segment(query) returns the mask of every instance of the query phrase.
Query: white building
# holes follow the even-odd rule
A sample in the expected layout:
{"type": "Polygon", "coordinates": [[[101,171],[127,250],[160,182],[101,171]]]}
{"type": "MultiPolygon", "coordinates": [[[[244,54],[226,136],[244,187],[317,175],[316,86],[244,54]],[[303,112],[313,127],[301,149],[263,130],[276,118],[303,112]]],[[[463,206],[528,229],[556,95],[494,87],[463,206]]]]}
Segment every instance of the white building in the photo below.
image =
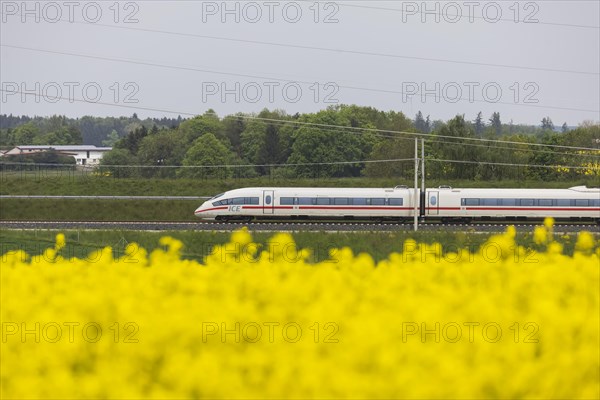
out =
{"type": "Polygon", "coordinates": [[[112,147],[97,147],[94,145],[22,145],[14,148],[3,154],[7,156],[14,155],[28,155],[47,151],[52,149],[63,155],[75,157],[77,165],[98,165],[105,152],[112,150],[112,147]]]}

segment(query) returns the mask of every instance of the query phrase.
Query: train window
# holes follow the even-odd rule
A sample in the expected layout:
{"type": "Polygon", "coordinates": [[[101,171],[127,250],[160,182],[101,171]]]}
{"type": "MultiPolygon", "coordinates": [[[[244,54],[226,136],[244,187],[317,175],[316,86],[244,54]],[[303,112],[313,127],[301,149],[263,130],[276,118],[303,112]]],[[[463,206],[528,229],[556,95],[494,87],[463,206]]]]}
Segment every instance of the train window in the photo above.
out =
{"type": "Polygon", "coordinates": [[[535,204],[535,199],[520,199],[520,206],[534,206],[535,204]]]}
{"type": "Polygon", "coordinates": [[[554,205],[553,204],[553,200],[551,199],[539,199],[538,202],[538,206],[542,206],[546,207],[554,205]]]}
{"type": "Polygon", "coordinates": [[[461,199],[461,204],[464,206],[479,206],[480,204],[480,199],[478,198],[465,198],[461,199]]]}
{"type": "Polygon", "coordinates": [[[313,202],[313,198],[307,197],[301,197],[299,198],[298,199],[298,204],[303,205],[310,205],[314,204],[313,202]]]}
{"type": "Polygon", "coordinates": [[[332,199],[323,197],[318,197],[316,200],[316,204],[319,205],[330,205],[330,200],[332,199]]]}
{"type": "Polygon", "coordinates": [[[591,199],[590,202],[590,206],[600,206],[600,199],[591,199]]]}
{"type": "Polygon", "coordinates": [[[249,204],[258,205],[259,203],[259,197],[252,197],[248,199],[250,200],[249,204]]]}
{"type": "Polygon", "coordinates": [[[571,206],[571,200],[569,199],[557,199],[556,202],[556,206],[560,206],[564,207],[567,206],[571,206]]]}
{"type": "Polygon", "coordinates": [[[348,205],[349,203],[349,198],[334,198],[334,204],[337,205],[348,205]]]}
{"type": "Polygon", "coordinates": [[[504,199],[499,199],[499,201],[498,205],[507,206],[516,206],[517,204],[517,199],[514,199],[506,198],[504,199]]]}
{"type": "Polygon", "coordinates": [[[385,198],[371,198],[371,205],[385,205],[385,198]]]}
{"type": "Polygon", "coordinates": [[[241,197],[237,198],[233,198],[232,200],[232,204],[235,205],[241,205],[245,203],[245,198],[241,197]]]}
{"type": "Polygon", "coordinates": [[[352,198],[352,204],[355,205],[366,205],[368,204],[367,199],[368,198],[352,198]]]}
{"type": "MultiPolygon", "coordinates": [[[[390,198],[389,201],[389,205],[392,206],[402,206],[403,204],[403,199],[401,198],[390,198]]],[[[431,200],[432,200],[433,203],[431,204],[435,204],[435,196],[433,196],[431,200]]]]}
{"type": "Polygon", "coordinates": [[[499,199],[491,198],[493,199],[481,199],[481,205],[486,206],[497,206],[499,202],[499,199]]]}
{"type": "Polygon", "coordinates": [[[294,203],[294,198],[290,197],[281,197],[280,200],[280,205],[293,205],[294,203]]]}
{"type": "Polygon", "coordinates": [[[586,199],[575,199],[575,206],[589,206],[589,201],[586,199]]]}

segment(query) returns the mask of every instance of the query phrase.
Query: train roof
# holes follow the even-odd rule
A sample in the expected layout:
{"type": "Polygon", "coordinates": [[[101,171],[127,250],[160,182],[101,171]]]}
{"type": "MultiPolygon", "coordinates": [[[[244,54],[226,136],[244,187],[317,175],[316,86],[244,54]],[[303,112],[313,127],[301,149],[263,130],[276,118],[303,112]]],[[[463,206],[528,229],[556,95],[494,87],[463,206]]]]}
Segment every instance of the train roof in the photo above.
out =
{"type": "MultiPolygon", "coordinates": [[[[413,190],[413,188],[407,186],[401,185],[394,187],[247,187],[232,189],[229,191],[238,190],[312,190],[316,189],[333,190],[413,190]]],[[[442,186],[438,187],[429,187],[426,189],[439,190],[564,190],[587,191],[600,191],[600,187],[575,186],[567,188],[455,188],[448,186],[442,186]]]]}

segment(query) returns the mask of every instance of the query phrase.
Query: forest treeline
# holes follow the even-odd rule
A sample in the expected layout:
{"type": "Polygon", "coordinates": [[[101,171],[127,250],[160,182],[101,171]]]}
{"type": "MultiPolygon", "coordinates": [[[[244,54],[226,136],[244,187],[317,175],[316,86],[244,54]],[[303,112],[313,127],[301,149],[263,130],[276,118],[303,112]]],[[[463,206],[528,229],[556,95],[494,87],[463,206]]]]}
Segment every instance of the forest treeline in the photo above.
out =
{"type": "Polygon", "coordinates": [[[5,147],[17,144],[94,144],[114,147],[103,157],[102,164],[115,176],[224,178],[265,176],[302,178],[325,177],[392,177],[409,178],[413,174],[414,140],[407,132],[429,134],[426,138],[427,175],[431,177],[469,179],[570,179],[582,176],[600,176],[600,150],[583,150],[570,147],[600,149],[600,125],[587,122],[572,130],[565,124],[557,131],[549,117],[543,117],[538,127],[503,123],[498,112],[485,119],[480,112],[472,121],[460,114],[448,121],[432,121],[420,112],[412,119],[399,112],[391,111],[385,112],[369,107],[338,105],[313,113],[289,115],[279,110],[264,110],[257,114],[236,114],[220,118],[211,110],[190,119],[139,119],[135,114],[131,117],[109,118],[87,117],[75,120],[57,116],[31,119],[24,117],[0,116],[0,145],[5,147]],[[491,139],[495,141],[481,141],[473,139],[491,139]]]}

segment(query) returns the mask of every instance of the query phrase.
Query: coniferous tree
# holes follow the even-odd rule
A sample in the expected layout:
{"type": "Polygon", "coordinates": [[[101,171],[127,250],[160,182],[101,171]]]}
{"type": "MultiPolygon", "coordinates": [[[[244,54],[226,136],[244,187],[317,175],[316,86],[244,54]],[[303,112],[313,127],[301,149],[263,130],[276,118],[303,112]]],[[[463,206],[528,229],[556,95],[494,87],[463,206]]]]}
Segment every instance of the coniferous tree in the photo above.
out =
{"type": "Polygon", "coordinates": [[[490,118],[489,120],[496,136],[500,136],[502,131],[502,125],[499,112],[494,112],[490,118]]]}
{"type": "Polygon", "coordinates": [[[426,132],[427,128],[425,119],[424,119],[421,111],[418,111],[418,113],[416,115],[414,124],[416,129],[421,132],[426,132]]]}
{"type": "Polygon", "coordinates": [[[475,128],[475,132],[477,136],[481,136],[485,127],[485,124],[482,119],[482,112],[479,112],[477,115],[476,119],[474,122],[475,128]]]}

